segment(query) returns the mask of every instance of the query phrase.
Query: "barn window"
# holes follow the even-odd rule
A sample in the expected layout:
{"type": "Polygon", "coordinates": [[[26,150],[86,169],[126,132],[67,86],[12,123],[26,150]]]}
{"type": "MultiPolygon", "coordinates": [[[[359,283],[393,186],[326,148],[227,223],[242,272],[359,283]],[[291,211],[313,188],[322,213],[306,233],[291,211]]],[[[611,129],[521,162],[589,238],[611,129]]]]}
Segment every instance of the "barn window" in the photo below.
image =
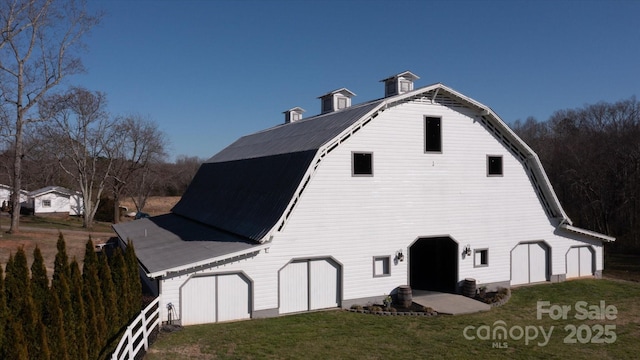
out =
{"type": "Polygon", "coordinates": [[[488,266],[488,249],[478,249],[474,250],[474,267],[484,267],[488,266]]]}
{"type": "Polygon", "coordinates": [[[377,256],[373,258],[373,276],[375,277],[390,276],[390,256],[377,256]]]}
{"type": "Polygon", "coordinates": [[[487,155],[487,172],[488,176],[502,176],[503,174],[503,161],[502,156],[493,156],[489,155],[488,157],[487,155]]]}
{"type": "Polygon", "coordinates": [[[51,200],[47,199],[46,200],[42,200],[42,207],[51,207],[51,200]]]}
{"type": "Polygon", "coordinates": [[[441,119],[433,117],[425,117],[425,152],[442,152],[441,126],[441,119]]]}
{"type": "Polygon", "coordinates": [[[358,152],[354,152],[352,155],[352,176],[369,176],[373,175],[373,170],[372,159],[373,155],[372,153],[358,152]]]}

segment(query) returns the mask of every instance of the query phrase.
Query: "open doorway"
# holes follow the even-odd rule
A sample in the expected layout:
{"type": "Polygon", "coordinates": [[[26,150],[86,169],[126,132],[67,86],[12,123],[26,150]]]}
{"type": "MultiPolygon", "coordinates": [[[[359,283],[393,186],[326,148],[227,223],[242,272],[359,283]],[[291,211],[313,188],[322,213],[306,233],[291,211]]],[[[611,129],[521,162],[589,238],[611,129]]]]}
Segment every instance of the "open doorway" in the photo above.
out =
{"type": "Polygon", "coordinates": [[[457,293],[458,271],[458,245],[454,240],[449,237],[434,237],[432,238],[420,238],[410,247],[409,256],[410,285],[413,289],[457,293]]]}

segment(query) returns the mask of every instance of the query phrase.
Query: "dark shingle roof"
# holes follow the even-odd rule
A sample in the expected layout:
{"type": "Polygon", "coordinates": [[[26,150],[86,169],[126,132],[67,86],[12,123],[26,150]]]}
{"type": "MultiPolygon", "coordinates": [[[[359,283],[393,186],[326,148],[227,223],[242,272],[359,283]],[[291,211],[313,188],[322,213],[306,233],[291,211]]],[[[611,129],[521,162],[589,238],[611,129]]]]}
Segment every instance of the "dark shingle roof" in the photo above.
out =
{"type": "Polygon", "coordinates": [[[294,194],[315,155],[315,150],[305,151],[234,161],[206,163],[201,166],[182,198],[171,212],[255,241],[260,241],[275,224],[282,215],[294,194]]]}
{"type": "Polygon", "coordinates": [[[254,242],[216,229],[173,214],[167,214],[114,225],[113,227],[120,238],[125,242],[129,240],[133,242],[137,257],[150,274],[171,269],[185,265],[247,250],[259,245],[254,242]]]}
{"type": "Polygon", "coordinates": [[[324,114],[282,125],[242,137],[208,160],[206,163],[231,161],[311,150],[316,150],[342,132],[380,104],[383,100],[377,100],[330,113],[324,114]]]}

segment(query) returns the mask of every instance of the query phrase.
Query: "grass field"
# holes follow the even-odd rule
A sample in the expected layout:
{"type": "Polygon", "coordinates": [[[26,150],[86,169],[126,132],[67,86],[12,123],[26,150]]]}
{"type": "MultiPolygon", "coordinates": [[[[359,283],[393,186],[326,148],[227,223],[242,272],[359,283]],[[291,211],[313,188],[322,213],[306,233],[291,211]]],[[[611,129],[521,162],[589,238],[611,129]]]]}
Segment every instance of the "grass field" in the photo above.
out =
{"type": "Polygon", "coordinates": [[[640,333],[640,283],[615,280],[596,280],[588,279],[524,287],[514,289],[510,301],[503,306],[487,312],[468,315],[427,317],[383,316],[355,313],[337,310],[246,321],[185,327],[182,331],[161,334],[146,356],[146,360],[183,359],[449,359],[633,359],[638,358],[638,341],[640,333]],[[566,319],[553,320],[547,313],[537,320],[537,304],[538,300],[571,307],[566,319]],[[611,311],[611,305],[617,309],[616,319],[579,319],[583,312],[575,309],[589,309],[590,305],[600,307],[602,301],[611,311]],[[512,335],[500,340],[490,334],[502,324],[512,335]],[[529,336],[520,338],[520,329],[529,336]],[[549,341],[545,342],[542,331],[546,333],[549,341]],[[487,333],[490,339],[484,340],[478,338],[484,338],[487,333]],[[577,330],[572,335],[572,325],[577,330]],[[587,302],[584,307],[579,301],[587,302]]]}

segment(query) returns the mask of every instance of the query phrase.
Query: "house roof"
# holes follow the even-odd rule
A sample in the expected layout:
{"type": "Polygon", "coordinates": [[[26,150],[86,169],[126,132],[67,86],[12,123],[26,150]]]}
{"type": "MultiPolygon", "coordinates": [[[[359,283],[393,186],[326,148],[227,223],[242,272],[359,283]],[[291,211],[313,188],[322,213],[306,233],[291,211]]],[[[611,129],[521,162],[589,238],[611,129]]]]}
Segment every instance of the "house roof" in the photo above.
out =
{"type": "Polygon", "coordinates": [[[172,271],[180,271],[187,263],[191,268],[200,262],[205,263],[214,262],[218,259],[249,252],[258,251],[261,247],[255,242],[216,229],[174,214],[167,214],[118,224],[113,226],[120,239],[132,241],[138,258],[145,268],[148,274],[152,277],[172,271]]]}
{"type": "Polygon", "coordinates": [[[43,195],[48,193],[55,192],[63,195],[72,196],[70,195],[75,194],[79,193],[63,187],[57,186],[48,186],[43,188],[32,191],[28,193],[28,196],[33,197],[35,197],[43,195]]]}

